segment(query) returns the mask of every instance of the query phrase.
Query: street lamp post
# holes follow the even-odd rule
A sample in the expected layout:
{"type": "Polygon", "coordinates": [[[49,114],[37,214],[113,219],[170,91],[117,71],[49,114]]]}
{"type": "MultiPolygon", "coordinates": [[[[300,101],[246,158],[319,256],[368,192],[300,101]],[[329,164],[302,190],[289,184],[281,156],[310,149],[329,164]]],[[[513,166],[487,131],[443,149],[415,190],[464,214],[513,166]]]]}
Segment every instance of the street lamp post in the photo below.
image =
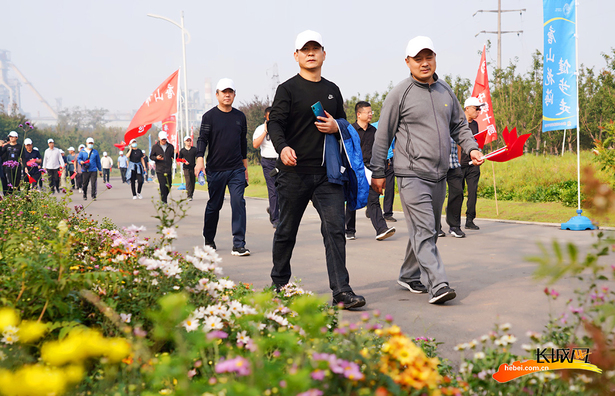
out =
{"type": "Polygon", "coordinates": [[[181,24],[180,24],[168,18],[161,16],[153,14],[147,14],[147,16],[155,18],[162,19],[171,23],[180,28],[182,32],[182,41],[183,63],[183,69],[184,101],[183,105],[184,109],[184,120],[182,124],[184,126],[183,128],[181,139],[178,139],[178,147],[182,141],[183,143],[183,139],[188,133],[188,101],[187,78],[186,55],[186,46],[190,41],[191,38],[189,33],[184,27],[184,14],[182,10],[181,15],[181,24]],[[188,37],[188,42],[186,42],[185,38],[186,34],[188,37]]]}

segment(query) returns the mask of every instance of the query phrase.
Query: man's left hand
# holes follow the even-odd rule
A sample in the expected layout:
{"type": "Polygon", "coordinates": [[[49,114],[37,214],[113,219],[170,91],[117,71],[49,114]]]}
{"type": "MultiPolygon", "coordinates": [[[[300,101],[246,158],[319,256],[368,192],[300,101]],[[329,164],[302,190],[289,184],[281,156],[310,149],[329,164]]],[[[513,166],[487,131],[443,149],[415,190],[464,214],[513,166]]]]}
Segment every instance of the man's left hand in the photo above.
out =
{"type": "Polygon", "coordinates": [[[314,123],[320,132],[325,133],[332,134],[338,132],[338,127],[337,123],[333,117],[329,113],[325,111],[326,117],[316,117],[319,121],[314,123]]]}
{"type": "Polygon", "coordinates": [[[472,160],[472,164],[476,166],[479,166],[483,164],[485,160],[484,161],[483,154],[478,150],[472,150],[470,154],[470,156],[472,160]]]}

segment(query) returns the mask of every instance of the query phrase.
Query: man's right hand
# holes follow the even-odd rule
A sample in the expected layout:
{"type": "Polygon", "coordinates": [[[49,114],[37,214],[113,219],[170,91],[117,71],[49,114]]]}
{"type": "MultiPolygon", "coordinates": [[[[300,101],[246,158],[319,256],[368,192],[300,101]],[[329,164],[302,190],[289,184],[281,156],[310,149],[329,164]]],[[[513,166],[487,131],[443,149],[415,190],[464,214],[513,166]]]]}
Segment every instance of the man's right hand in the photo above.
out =
{"type": "Polygon", "coordinates": [[[203,157],[198,157],[200,158],[196,158],[196,162],[194,170],[195,172],[195,176],[198,177],[200,173],[200,172],[205,170],[204,161],[203,157]]]}
{"type": "Polygon", "coordinates": [[[291,147],[287,146],[282,151],[280,155],[280,157],[284,165],[289,166],[296,166],[297,164],[297,157],[295,151],[291,147]]]}
{"type": "Polygon", "coordinates": [[[377,179],[378,178],[372,178],[371,181],[371,188],[379,194],[382,194],[384,190],[385,186],[386,179],[385,178],[381,178],[377,179]]]}

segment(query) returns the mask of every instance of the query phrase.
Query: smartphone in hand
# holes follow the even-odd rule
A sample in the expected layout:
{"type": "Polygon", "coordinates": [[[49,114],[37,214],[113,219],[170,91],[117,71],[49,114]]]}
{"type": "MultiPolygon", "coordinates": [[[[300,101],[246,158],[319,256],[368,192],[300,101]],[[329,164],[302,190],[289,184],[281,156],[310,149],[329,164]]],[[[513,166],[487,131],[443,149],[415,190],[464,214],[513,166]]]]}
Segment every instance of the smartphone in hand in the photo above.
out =
{"type": "MultiPolygon", "coordinates": [[[[311,106],[313,112],[316,117],[325,117],[326,119],[326,115],[323,107],[320,101],[317,102],[311,106]]],[[[321,121],[317,119],[318,122],[323,122],[321,121]]]]}

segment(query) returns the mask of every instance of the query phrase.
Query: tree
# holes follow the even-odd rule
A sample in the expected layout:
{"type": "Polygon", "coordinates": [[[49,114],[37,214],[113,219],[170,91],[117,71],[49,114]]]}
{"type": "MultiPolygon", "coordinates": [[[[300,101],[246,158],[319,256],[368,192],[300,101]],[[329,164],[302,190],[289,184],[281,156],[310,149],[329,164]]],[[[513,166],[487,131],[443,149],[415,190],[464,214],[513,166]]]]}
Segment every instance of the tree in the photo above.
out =
{"type": "Polygon", "coordinates": [[[241,102],[238,108],[241,111],[245,114],[247,122],[247,135],[248,159],[250,163],[258,162],[260,159],[260,150],[253,147],[252,142],[253,134],[257,126],[261,125],[264,121],[265,109],[270,106],[270,102],[269,97],[264,98],[259,98],[257,95],[249,102],[241,102]]]}

